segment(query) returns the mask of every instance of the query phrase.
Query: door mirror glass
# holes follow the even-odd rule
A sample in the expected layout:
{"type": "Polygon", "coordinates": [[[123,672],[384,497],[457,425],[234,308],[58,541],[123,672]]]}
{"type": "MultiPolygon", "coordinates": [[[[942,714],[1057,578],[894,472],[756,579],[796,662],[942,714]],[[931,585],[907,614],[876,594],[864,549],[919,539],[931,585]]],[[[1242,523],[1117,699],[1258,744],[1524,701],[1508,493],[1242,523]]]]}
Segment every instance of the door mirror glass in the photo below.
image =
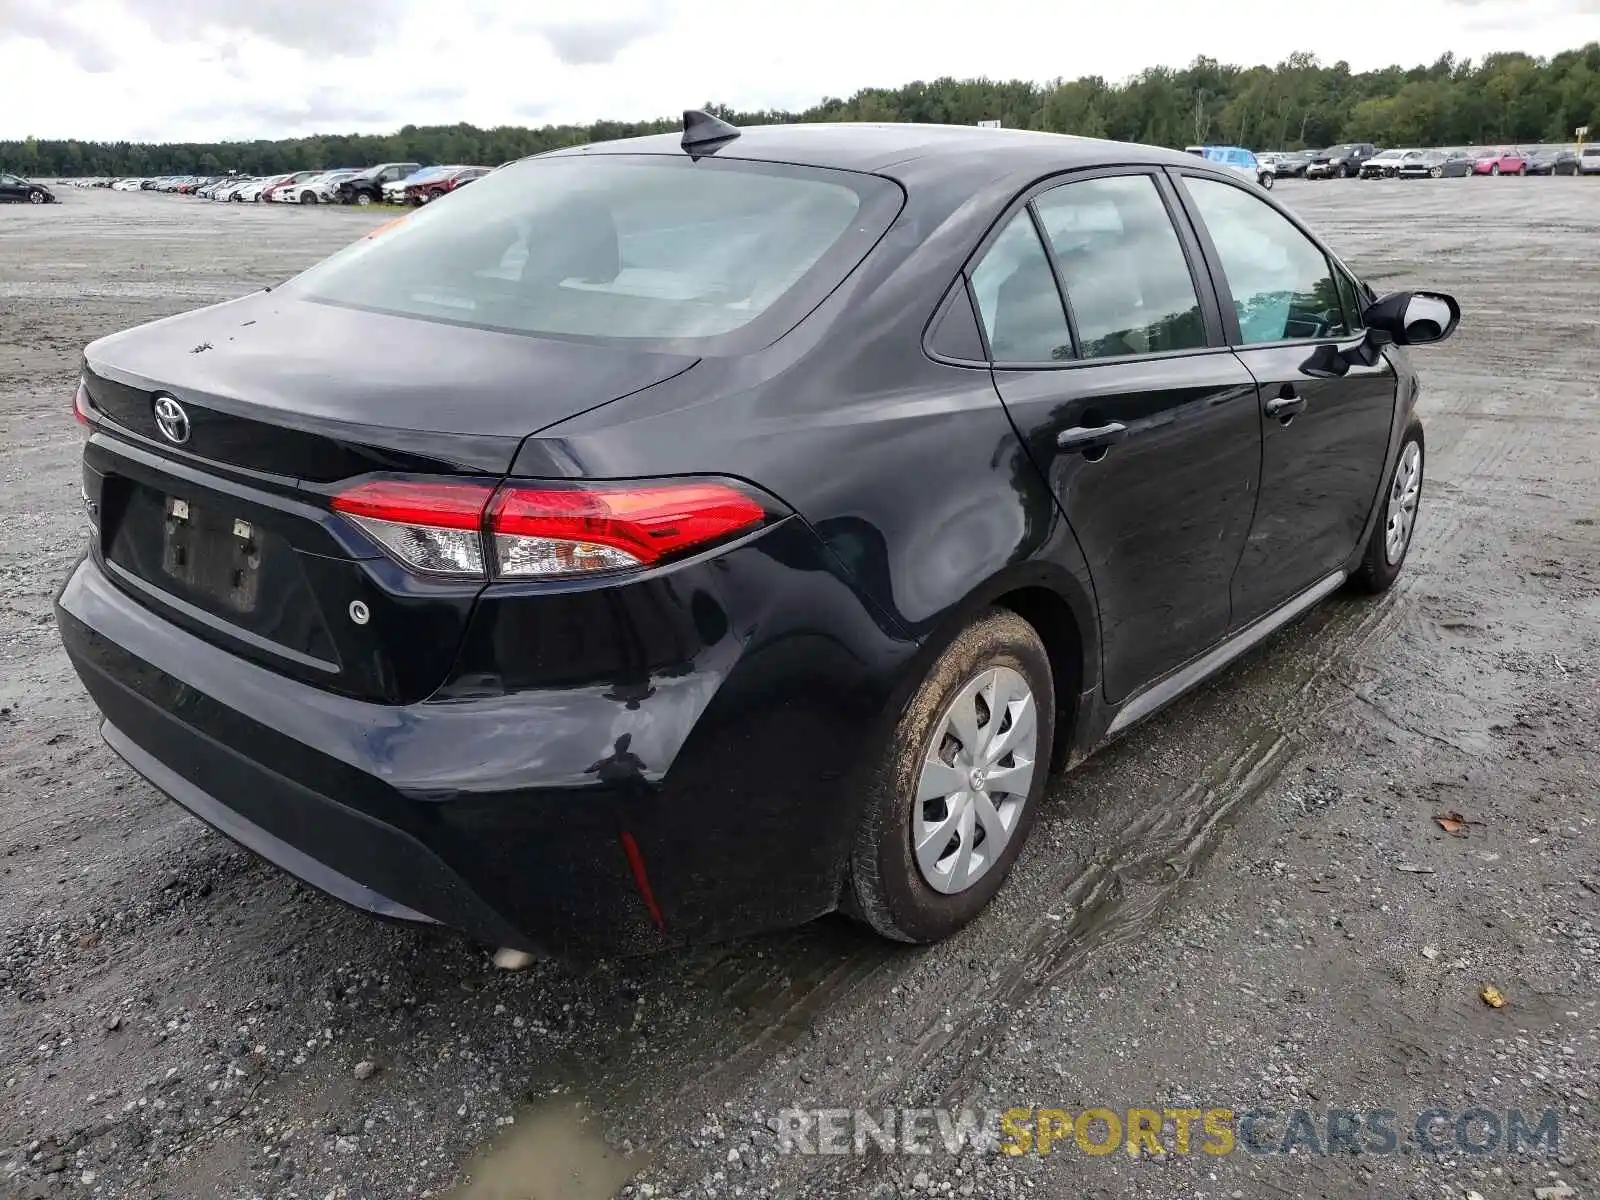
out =
{"type": "Polygon", "coordinates": [[[1363,321],[1369,328],[1388,335],[1397,345],[1422,345],[1440,342],[1451,336],[1460,320],[1460,309],[1454,298],[1444,293],[1418,291],[1393,293],[1372,303],[1363,314],[1363,321]]]}

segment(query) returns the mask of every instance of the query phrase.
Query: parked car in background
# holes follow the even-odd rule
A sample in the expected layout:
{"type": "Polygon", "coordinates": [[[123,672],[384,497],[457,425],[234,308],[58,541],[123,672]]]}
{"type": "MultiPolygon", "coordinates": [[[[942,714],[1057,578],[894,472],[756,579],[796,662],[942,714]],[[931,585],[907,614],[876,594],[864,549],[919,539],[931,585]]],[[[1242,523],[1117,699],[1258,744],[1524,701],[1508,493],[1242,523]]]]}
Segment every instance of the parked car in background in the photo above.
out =
{"type": "Polygon", "coordinates": [[[401,203],[405,198],[406,189],[413,184],[419,184],[445,177],[448,173],[458,169],[456,164],[423,167],[398,179],[384,184],[381,190],[383,201],[392,204],[401,203]]]}
{"type": "Polygon", "coordinates": [[[492,168],[474,166],[452,168],[441,177],[424,181],[419,184],[408,184],[404,194],[404,200],[414,205],[422,205],[488,174],[492,168]]]}
{"type": "Polygon", "coordinates": [[[1349,178],[1357,175],[1362,164],[1378,152],[1374,144],[1362,142],[1337,145],[1313,154],[1304,176],[1309,179],[1324,178],[1349,178]]]}
{"type": "Polygon", "coordinates": [[[1525,175],[1527,171],[1528,161],[1521,151],[1510,148],[1500,148],[1479,154],[1473,165],[1473,174],[1478,175],[1525,175]]]}
{"type": "Polygon", "coordinates": [[[55,194],[47,185],[35,182],[14,174],[0,172],[0,203],[22,203],[41,204],[57,202],[55,194]]]}
{"type": "MultiPolygon", "coordinates": [[[[85,546],[53,604],[65,652],[103,715],[108,745],[181,806],[310,884],[374,913],[462,929],[488,946],[584,957],[698,945],[846,912],[895,942],[931,943],[968,925],[1000,890],[1046,801],[1047,778],[1189,691],[1348,583],[1380,594],[1403,572],[1423,488],[1424,440],[1411,347],[1452,336],[1460,306],[1436,292],[1374,294],[1318,237],[1230,168],[1163,149],[1021,131],[903,125],[732,126],[689,113],[685,130],[525,159],[266,291],[106,337],[87,347],[73,404],[84,438],[85,546]],[[938,238],[884,236],[897,221],[938,238]]],[[[1386,278],[1410,264],[1369,254],[1386,278]]]]}
{"type": "Polygon", "coordinates": [[[321,172],[290,186],[277,189],[271,198],[276,202],[306,204],[329,203],[335,200],[338,183],[359,173],[355,168],[344,168],[321,172]]]}
{"type": "Polygon", "coordinates": [[[260,178],[235,190],[231,198],[236,201],[247,202],[259,202],[265,189],[287,180],[290,176],[286,174],[279,174],[260,178]]]}
{"type": "Polygon", "coordinates": [[[1549,176],[1578,174],[1578,155],[1572,150],[1564,147],[1544,147],[1526,151],[1526,172],[1530,175],[1549,176]]]}
{"type": "Polygon", "coordinates": [[[1459,149],[1421,151],[1416,157],[1408,158],[1400,164],[1397,175],[1401,178],[1429,178],[1462,177],[1472,174],[1473,157],[1466,151],[1459,149]]]}
{"type": "Polygon", "coordinates": [[[212,193],[211,199],[218,201],[233,201],[241,190],[261,182],[253,177],[243,176],[232,179],[212,193]]]}
{"type": "Polygon", "coordinates": [[[1582,146],[1578,153],[1578,173],[1583,175],[1600,174],[1600,144],[1591,144],[1582,146]]]}
{"type": "Polygon", "coordinates": [[[1247,149],[1235,146],[1187,146],[1185,152],[1227,168],[1269,190],[1273,185],[1276,175],[1271,168],[1260,163],[1254,153],[1247,149]]]}
{"type": "Polygon", "coordinates": [[[1311,159],[1311,151],[1275,151],[1257,155],[1258,160],[1263,164],[1271,167],[1276,178],[1303,178],[1311,159]]]}
{"type": "Polygon", "coordinates": [[[1386,178],[1397,178],[1401,167],[1406,163],[1420,160],[1423,152],[1417,149],[1386,149],[1362,162],[1358,172],[1358,177],[1363,179],[1386,178]]]}
{"type": "Polygon", "coordinates": [[[384,163],[368,168],[337,184],[337,197],[339,202],[347,204],[368,205],[381,202],[383,185],[406,177],[420,169],[420,163],[384,163]]]}
{"type": "Polygon", "coordinates": [[[302,170],[290,174],[278,177],[262,189],[257,199],[261,201],[269,201],[275,198],[276,193],[281,189],[291,187],[315,176],[319,172],[311,170],[302,170]]]}

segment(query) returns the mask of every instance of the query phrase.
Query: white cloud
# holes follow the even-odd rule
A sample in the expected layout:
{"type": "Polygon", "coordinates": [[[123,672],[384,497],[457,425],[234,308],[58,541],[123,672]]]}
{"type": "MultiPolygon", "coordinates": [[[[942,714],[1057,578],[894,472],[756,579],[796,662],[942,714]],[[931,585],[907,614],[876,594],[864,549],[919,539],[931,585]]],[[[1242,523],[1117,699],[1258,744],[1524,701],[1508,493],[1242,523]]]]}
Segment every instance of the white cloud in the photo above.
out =
{"type": "Polygon", "coordinates": [[[1069,5],[1047,0],[814,0],[799,4],[762,0],[471,0],[86,0],[0,0],[0,138],[24,136],[185,140],[287,136],[313,132],[388,131],[406,123],[525,123],[657,118],[709,100],[746,108],[803,108],[826,96],[946,75],[1036,79],[1097,73],[1118,80],[1157,63],[1179,67],[1201,54],[1236,63],[1275,62],[1302,48],[1364,68],[1429,62],[1448,49],[1468,58],[1507,48],[1548,55],[1600,37],[1593,0],[1343,0],[1336,15],[1308,23],[1302,11],[1252,0],[1121,0],[1115,5],[1069,5]]]}

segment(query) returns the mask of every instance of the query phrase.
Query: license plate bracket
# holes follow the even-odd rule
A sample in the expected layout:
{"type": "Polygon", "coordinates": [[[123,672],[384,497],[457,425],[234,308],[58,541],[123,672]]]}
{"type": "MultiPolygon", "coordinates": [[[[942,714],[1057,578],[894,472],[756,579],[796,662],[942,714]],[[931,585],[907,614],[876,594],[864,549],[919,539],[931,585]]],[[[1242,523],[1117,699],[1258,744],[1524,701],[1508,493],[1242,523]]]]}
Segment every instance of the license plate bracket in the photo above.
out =
{"type": "Polygon", "coordinates": [[[165,500],[162,569],[168,576],[236,613],[254,613],[260,599],[264,539],[250,523],[239,518],[220,516],[181,497],[168,496],[165,500]]]}

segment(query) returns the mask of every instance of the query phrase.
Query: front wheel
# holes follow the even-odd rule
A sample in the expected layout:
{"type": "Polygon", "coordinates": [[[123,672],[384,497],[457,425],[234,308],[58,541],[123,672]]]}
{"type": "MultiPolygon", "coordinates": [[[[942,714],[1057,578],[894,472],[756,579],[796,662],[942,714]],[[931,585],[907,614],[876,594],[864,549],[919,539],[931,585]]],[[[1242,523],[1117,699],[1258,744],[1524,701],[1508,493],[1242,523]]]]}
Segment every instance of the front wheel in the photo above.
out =
{"type": "Polygon", "coordinates": [[[1497,176],[1501,174],[1500,167],[1496,164],[1491,166],[1489,173],[1492,176],[1497,176]]]}
{"type": "Polygon", "coordinates": [[[36,205],[44,203],[45,197],[42,192],[34,191],[29,193],[29,202],[36,205]]]}
{"type": "Polygon", "coordinates": [[[1444,173],[1442,167],[1432,167],[1429,173],[1431,178],[1436,179],[1442,178],[1444,173]]]}
{"type": "Polygon", "coordinates": [[[1259,176],[1259,180],[1260,186],[1267,190],[1271,190],[1275,182],[1275,178],[1273,174],[1269,172],[1259,176]]]}
{"type": "Polygon", "coordinates": [[[355,197],[355,203],[359,206],[363,207],[370,206],[373,202],[373,198],[370,193],[363,191],[357,193],[355,197]]]}
{"type": "Polygon", "coordinates": [[[316,194],[308,190],[301,194],[299,202],[303,205],[313,205],[317,203],[317,199],[316,194]]]}
{"type": "Polygon", "coordinates": [[[989,609],[967,626],[941,654],[903,708],[884,749],[864,777],[866,800],[851,859],[846,909],[881,935],[900,942],[927,943],[950,936],[977,916],[1001,887],[1037,815],[1050,762],[1055,719],[1053,683],[1048,655],[1033,626],[1007,609],[989,609]]]}
{"type": "Polygon", "coordinates": [[[1374,526],[1363,560],[1353,579],[1358,588],[1374,594],[1384,592],[1394,583],[1404,564],[1415,529],[1423,483],[1425,440],[1421,422],[1413,417],[1405,432],[1390,483],[1381,500],[1383,507],[1374,526]]]}

